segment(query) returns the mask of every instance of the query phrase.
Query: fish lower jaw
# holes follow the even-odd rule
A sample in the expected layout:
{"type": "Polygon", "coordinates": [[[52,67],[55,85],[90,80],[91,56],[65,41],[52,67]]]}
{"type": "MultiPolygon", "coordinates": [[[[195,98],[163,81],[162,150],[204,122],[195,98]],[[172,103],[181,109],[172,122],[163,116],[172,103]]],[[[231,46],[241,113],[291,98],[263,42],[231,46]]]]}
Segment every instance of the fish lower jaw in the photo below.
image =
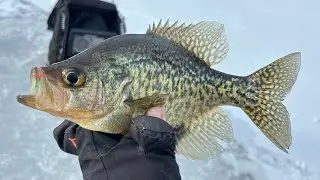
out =
{"type": "Polygon", "coordinates": [[[35,95],[18,95],[17,98],[17,100],[19,103],[34,109],[38,109],[36,105],[36,100],[35,95]]]}
{"type": "Polygon", "coordinates": [[[103,133],[119,134],[123,134],[127,132],[131,124],[131,118],[117,118],[109,115],[102,118],[96,119],[86,120],[88,121],[82,120],[78,122],[81,127],[94,131],[105,132],[103,133]]]}
{"type": "Polygon", "coordinates": [[[126,131],[128,128],[126,129],[117,127],[110,124],[91,123],[84,123],[78,122],[78,125],[82,127],[92,131],[96,131],[105,133],[116,134],[120,134],[126,131]]]}
{"type": "Polygon", "coordinates": [[[42,111],[46,111],[46,108],[45,108],[38,103],[37,98],[35,95],[18,95],[17,97],[17,101],[21,104],[22,104],[28,107],[42,111]]]}

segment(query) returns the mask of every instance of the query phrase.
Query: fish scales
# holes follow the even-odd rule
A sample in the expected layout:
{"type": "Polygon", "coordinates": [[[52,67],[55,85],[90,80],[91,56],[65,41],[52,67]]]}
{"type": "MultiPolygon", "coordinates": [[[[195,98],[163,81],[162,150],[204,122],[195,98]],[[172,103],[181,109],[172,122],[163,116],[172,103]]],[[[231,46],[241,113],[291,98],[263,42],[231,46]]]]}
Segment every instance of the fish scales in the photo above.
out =
{"type": "MultiPolygon", "coordinates": [[[[158,84],[160,88],[161,87],[166,87],[167,85],[162,84],[160,79],[164,76],[166,77],[165,82],[169,82],[174,85],[169,88],[172,92],[172,87],[177,87],[177,92],[183,89],[186,90],[186,85],[190,80],[194,83],[204,84],[203,88],[211,89],[217,87],[218,87],[220,93],[224,92],[225,90],[224,86],[227,87],[221,80],[225,82],[232,82],[234,86],[238,84],[239,78],[234,77],[227,74],[219,73],[208,68],[207,64],[200,66],[197,57],[190,58],[190,54],[182,55],[175,49],[171,50],[167,48],[164,50],[159,50],[159,51],[169,53],[164,55],[162,54],[156,53],[147,57],[144,57],[139,60],[136,60],[135,63],[125,63],[123,64],[133,71],[133,77],[140,81],[140,83],[132,83],[140,87],[143,78],[146,82],[150,82],[150,80],[154,80],[150,83],[147,84],[149,88],[149,84],[155,84],[152,88],[152,92],[158,84]],[[184,88],[179,88],[179,82],[181,82],[184,88]],[[182,82],[180,81],[181,77],[182,78],[186,79],[182,82]],[[232,78],[237,80],[229,81],[227,79],[232,79],[232,78]],[[175,59],[171,57],[176,57],[175,59]]],[[[147,51],[142,51],[147,49],[144,48],[137,44],[133,51],[127,50],[126,53],[131,54],[135,53],[149,55],[151,47],[149,47],[147,51]],[[139,51],[135,48],[142,48],[141,52],[136,52],[139,51]]],[[[194,87],[190,82],[189,84],[190,87],[194,87]]],[[[158,49],[157,45],[154,49],[158,49]]],[[[194,92],[191,89],[190,93],[194,92]]],[[[140,88],[143,89],[149,89],[147,88],[140,88]]],[[[172,46],[170,43],[168,46],[172,46]]],[[[188,53],[187,51],[184,53],[188,53]]]]}
{"type": "MultiPolygon", "coordinates": [[[[133,95],[132,99],[137,99],[153,95],[158,93],[163,94],[170,94],[165,104],[166,108],[166,112],[168,115],[167,122],[174,126],[181,126],[181,123],[189,123],[188,121],[180,122],[186,119],[190,114],[199,113],[219,104],[226,105],[235,104],[240,105],[242,98],[245,98],[244,93],[246,92],[237,91],[246,85],[244,80],[236,77],[208,69],[206,65],[204,69],[195,73],[191,73],[180,68],[174,71],[175,67],[170,64],[172,60],[168,62],[164,59],[162,60],[156,56],[154,56],[154,60],[139,62],[129,65],[128,68],[132,73],[133,82],[132,84],[131,91],[133,95]],[[176,101],[177,98],[184,98],[183,103],[180,101],[176,101]],[[175,118],[169,118],[171,113],[175,118]],[[177,113],[182,110],[185,113],[177,113]],[[206,77],[201,80],[200,76],[206,77]],[[171,83],[162,83],[164,82],[171,82],[171,83]],[[168,84],[172,85],[168,87],[168,84]],[[230,101],[231,98],[234,101],[230,101]],[[146,76],[148,74],[151,76],[146,76]]],[[[179,57],[177,61],[184,58],[185,57],[179,57]]],[[[189,69],[194,69],[192,65],[189,69]]],[[[186,63],[182,62],[180,63],[183,65],[186,63]]]]}
{"type": "Polygon", "coordinates": [[[233,137],[232,125],[227,112],[223,110],[221,106],[232,106],[241,108],[268,139],[282,151],[287,152],[292,141],[289,114],[282,102],[284,98],[291,90],[297,78],[300,67],[301,54],[297,52],[289,54],[280,58],[268,65],[246,76],[231,75],[211,68],[222,61],[226,56],[229,49],[223,25],[213,21],[203,21],[196,24],[180,24],[176,22],[170,25],[168,20],[164,25],[161,21],[157,24],[152,24],[147,30],[146,34],[127,34],[113,37],[66,60],[46,67],[35,68],[31,70],[32,95],[21,95],[17,97],[18,102],[32,108],[47,112],[57,117],[65,118],[85,128],[95,131],[126,134],[133,118],[144,114],[150,107],[162,106],[164,110],[164,120],[174,127],[177,139],[176,152],[190,159],[208,159],[213,157],[224,149],[224,144],[232,141],[233,137]]]}

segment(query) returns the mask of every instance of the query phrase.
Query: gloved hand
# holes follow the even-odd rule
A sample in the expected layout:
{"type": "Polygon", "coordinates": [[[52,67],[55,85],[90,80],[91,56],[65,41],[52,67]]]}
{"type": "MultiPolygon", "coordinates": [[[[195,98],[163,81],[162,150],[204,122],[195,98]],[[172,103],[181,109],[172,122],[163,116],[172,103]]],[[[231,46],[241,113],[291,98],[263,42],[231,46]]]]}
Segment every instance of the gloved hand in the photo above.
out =
{"type": "Polygon", "coordinates": [[[104,133],[91,131],[83,128],[67,120],[54,129],[54,136],[60,148],[64,151],[71,154],[78,155],[80,165],[84,179],[96,180],[109,179],[107,180],[119,179],[124,180],[128,179],[133,180],[139,179],[166,180],[180,180],[181,178],[178,165],[175,158],[175,146],[176,142],[173,128],[163,120],[156,117],[148,116],[141,116],[134,119],[128,133],[124,136],[104,133]]]}

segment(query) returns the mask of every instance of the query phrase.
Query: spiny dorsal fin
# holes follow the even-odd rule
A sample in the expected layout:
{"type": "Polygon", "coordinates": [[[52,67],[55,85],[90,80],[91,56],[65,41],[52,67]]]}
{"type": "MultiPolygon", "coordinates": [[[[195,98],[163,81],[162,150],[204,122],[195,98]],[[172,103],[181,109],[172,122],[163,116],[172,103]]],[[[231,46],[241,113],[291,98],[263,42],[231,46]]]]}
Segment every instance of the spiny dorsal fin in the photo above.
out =
{"type": "Polygon", "coordinates": [[[157,35],[164,37],[173,42],[177,43],[191,52],[197,57],[205,62],[210,66],[217,64],[223,60],[226,56],[229,49],[229,46],[225,34],[225,30],[223,25],[217,22],[213,21],[202,21],[196,24],[191,24],[187,25],[184,23],[178,26],[178,20],[171,25],[169,25],[169,20],[162,26],[162,20],[157,24],[153,23],[152,28],[150,24],[146,34],[150,34],[157,35]]]}

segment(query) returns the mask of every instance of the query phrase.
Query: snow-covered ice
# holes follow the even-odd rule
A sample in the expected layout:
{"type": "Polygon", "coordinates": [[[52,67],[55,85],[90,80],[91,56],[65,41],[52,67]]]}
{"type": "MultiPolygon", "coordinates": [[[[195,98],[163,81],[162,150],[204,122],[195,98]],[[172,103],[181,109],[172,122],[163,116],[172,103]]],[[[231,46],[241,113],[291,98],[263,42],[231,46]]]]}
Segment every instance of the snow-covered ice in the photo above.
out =
{"type": "MultiPolygon", "coordinates": [[[[235,140],[221,157],[213,160],[201,162],[194,162],[188,161],[179,156],[178,159],[183,179],[253,180],[318,180],[320,172],[320,135],[319,131],[320,125],[314,123],[316,117],[320,117],[318,107],[320,87],[317,83],[319,59],[318,47],[320,27],[320,12],[316,10],[320,4],[316,1],[307,0],[303,1],[290,0],[278,1],[274,0],[212,1],[207,0],[193,1],[179,0],[175,1],[165,0],[151,1],[133,0],[129,1],[121,0],[115,0],[126,19],[128,33],[138,32],[143,33],[150,22],[168,18],[190,22],[205,20],[217,20],[225,25],[228,39],[230,43],[230,52],[226,60],[217,66],[219,70],[233,74],[246,75],[256,70],[282,56],[291,52],[302,51],[302,65],[300,75],[297,82],[292,91],[286,99],[285,104],[291,114],[293,138],[293,143],[288,154],[283,153],[267,140],[240,109],[230,107],[226,108],[231,114],[235,136],[235,140]]],[[[50,115],[27,108],[16,102],[16,95],[29,92],[29,74],[31,66],[47,64],[47,51],[51,34],[46,29],[46,22],[48,14],[52,5],[51,1],[35,0],[0,0],[0,180],[30,179],[35,180],[65,180],[82,179],[77,157],[63,153],[58,147],[52,136],[52,129],[58,125],[60,121],[50,115]]]]}

